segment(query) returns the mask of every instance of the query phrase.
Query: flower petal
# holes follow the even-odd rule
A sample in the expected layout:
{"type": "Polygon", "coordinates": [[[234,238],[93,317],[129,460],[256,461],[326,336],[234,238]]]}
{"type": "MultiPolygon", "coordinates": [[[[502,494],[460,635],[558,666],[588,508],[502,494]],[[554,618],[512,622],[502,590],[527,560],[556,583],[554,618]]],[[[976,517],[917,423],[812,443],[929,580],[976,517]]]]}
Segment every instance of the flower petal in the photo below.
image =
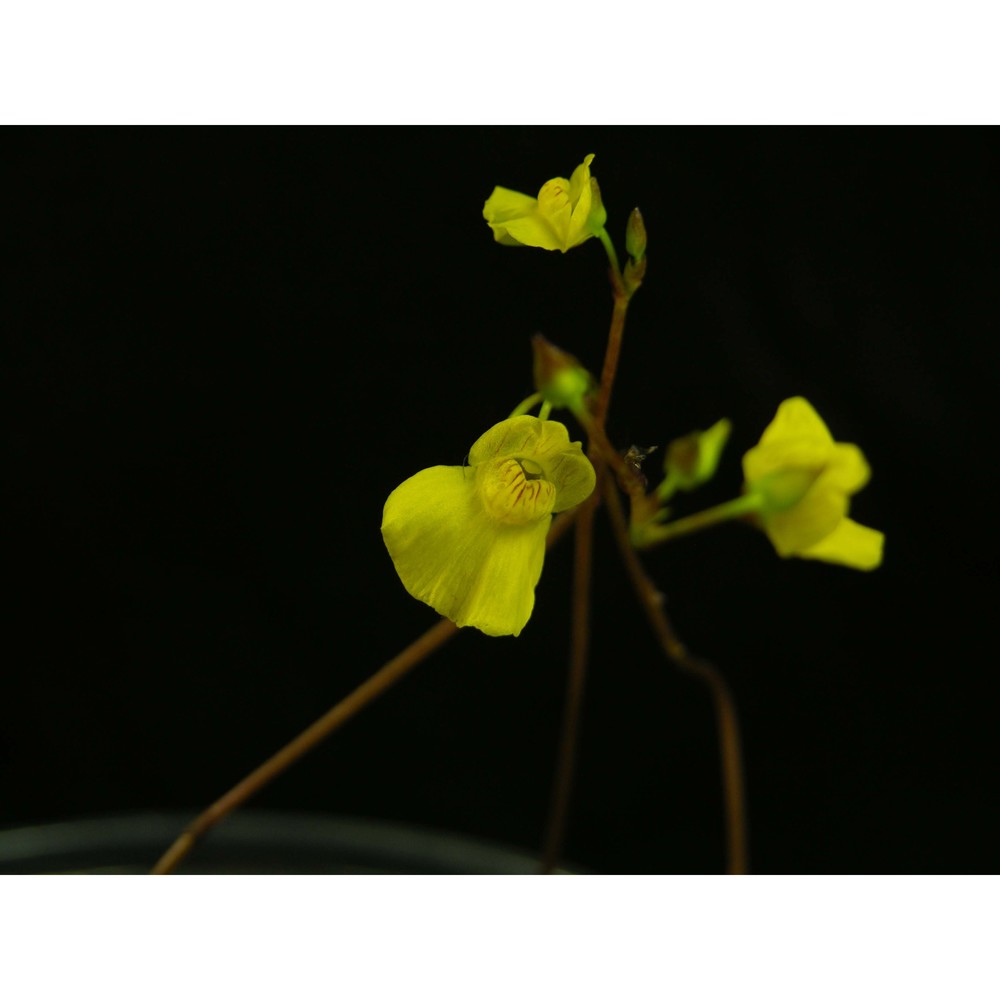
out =
{"type": "Polygon", "coordinates": [[[518,635],[527,623],[533,610],[535,588],[541,575],[545,552],[545,542],[551,522],[551,516],[546,516],[532,523],[517,527],[485,525],[489,540],[475,578],[450,617],[460,626],[472,626],[490,636],[518,635]]]}
{"type": "Polygon", "coordinates": [[[506,525],[525,525],[552,514],[556,497],[556,488],[554,484],[539,475],[528,477],[525,466],[515,458],[496,458],[475,467],[475,486],[485,511],[493,520],[506,525]]]}
{"type": "Polygon", "coordinates": [[[556,238],[538,214],[538,203],[536,199],[523,193],[497,186],[484,204],[483,215],[493,231],[496,241],[509,245],[519,245],[542,246],[547,249],[559,249],[556,238]],[[511,232],[512,227],[517,232],[511,232]]]}
{"type": "Polygon", "coordinates": [[[587,225],[592,210],[593,196],[589,166],[595,155],[590,153],[581,165],[574,170],[570,183],[570,199],[573,206],[571,223],[569,228],[567,249],[579,244],[593,234],[587,225]]]}
{"type": "Polygon", "coordinates": [[[596,473],[588,458],[583,453],[580,442],[572,442],[556,456],[541,463],[546,472],[546,476],[557,488],[556,500],[553,510],[557,513],[573,508],[588,498],[594,490],[596,483],[596,473]]]}
{"type": "Polygon", "coordinates": [[[594,155],[590,153],[574,171],[570,179],[559,177],[549,179],[540,190],[537,198],[497,186],[484,206],[483,215],[493,230],[495,239],[504,244],[518,244],[565,252],[596,234],[593,221],[599,230],[606,216],[588,169],[594,155]]]}
{"type": "Polygon", "coordinates": [[[534,197],[512,190],[496,186],[484,205],[483,216],[489,224],[501,224],[510,219],[519,217],[537,210],[537,201],[534,197]]]}
{"type": "MultiPolygon", "coordinates": [[[[564,250],[563,240],[554,227],[552,221],[536,210],[531,213],[505,221],[502,226],[506,236],[523,245],[550,250],[564,250]]],[[[498,226],[493,226],[495,234],[498,226]]]]}
{"type": "Polygon", "coordinates": [[[781,403],[772,422],[762,435],[760,443],[764,445],[787,440],[802,441],[810,441],[816,448],[829,447],[834,444],[834,440],[825,424],[811,404],[803,397],[792,397],[781,403]]]}
{"type": "Polygon", "coordinates": [[[551,227],[558,240],[557,248],[564,252],[572,246],[573,204],[569,195],[570,183],[565,178],[557,177],[546,182],[539,191],[538,200],[538,213],[551,227]]]}
{"type": "Polygon", "coordinates": [[[854,494],[863,488],[870,478],[870,468],[861,450],[854,444],[838,444],[834,446],[817,484],[820,488],[840,490],[848,495],[854,494]]]}
{"type": "Polygon", "coordinates": [[[744,455],[743,462],[744,478],[748,483],[752,483],[775,471],[791,468],[819,470],[825,466],[835,446],[834,440],[826,426],[809,402],[802,397],[794,397],[784,401],[779,407],[774,419],[764,432],[758,444],[744,455]]]}
{"type": "Polygon", "coordinates": [[[596,479],[593,467],[583,452],[580,442],[570,442],[566,426],[557,421],[542,421],[529,414],[503,420],[483,434],[475,443],[469,453],[470,464],[474,466],[495,458],[512,457],[531,460],[541,467],[543,476],[556,487],[557,493],[553,512],[561,512],[579,504],[589,496],[595,487],[596,479]]]}
{"type": "Polygon", "coordinates": [[[838,491],[817,489],[816,483],[793,508],[765,517],[765,530],[779,555],[787,558],[815,545],[834,531],[847,512],[848,504],[846,496],[838,491]]]}
{"type": "Polygon", "coordinates": [[[860,524],[846,517],[835,530],[815,545],[797,554],[804,558],[817,559],[862,570],[870,570],[879,566],[882,561],[884,542],[884,533],[860,524]]]}
{"type": "Polygon", "coordinates": [[[761,480],[773,473],[793,469],[812,471],[818,474],[825,464],[831,452],[831,446],[819,446],[807,440],[786,440],[774,441],[769,444],[759,444],[744,454],[742,463],[745,482],[752,484],[761,480]]]}
{"type": "Polygon", "coordinates": [[[590,193],[590,165],[595,158],[595,154],[588,154],[580,165],[575,168],[570,178],[569,189],[570,199],[575,203],[586,193],[590,193]]]}
{"type": "Polygon", "coordinates": [[[438,466],[421,471],[396,488],[386,502],[382,526],[383,537],[398,574],[408,592],[460,626],[473,626],[490,635],[518,635],[529,619],[534,603],[534,589],[541,574],[550,515],[526,525],[505,527],[486,515],[474,489],[472,468],[438,466]]]}
{"type": "MultiPolygon", "coordinates": [[[[522,415],[501,421],[482,434],[471,447],[469,454],[469,464],[475,466],[494,458],[517,457],[527,457],[534,458],[538,443],[542,436],[542,421],[532,415],[522,415]]],[[[568,433],[563,430],[568,444],[568,433]]]]}

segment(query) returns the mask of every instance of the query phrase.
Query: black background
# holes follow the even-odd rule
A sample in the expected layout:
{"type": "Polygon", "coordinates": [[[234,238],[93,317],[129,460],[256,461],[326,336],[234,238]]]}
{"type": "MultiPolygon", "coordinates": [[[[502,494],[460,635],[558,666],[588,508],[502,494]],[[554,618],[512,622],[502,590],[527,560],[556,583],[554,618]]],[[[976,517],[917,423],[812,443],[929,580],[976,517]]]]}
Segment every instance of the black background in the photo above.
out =
{"type": "MultiPolygon", "coordinates": [[[[565,255],[495,245],[480,210],[495,183],[530,192],[592,153],[619,251],[627,212],[638,203],[649,227],[649,278],[632,305],[609,428],[619,445],[661,443],[727,415],[736,427],[716,482],[681,506],[693,511],[739,490],[739,460],[788,395],[809,397],[839,440],[860,443],[875,472],[851,513],[888,535],[884,567],[870,574],[775,556],[764,536],[734,524],[646,555],[682,637],[731,679],[745,731],[753,868],[759,872],[978,872],[995,868],[997,767],[993,454],[996,386],[996,133],[953,130],[484,129],[416,130],[20,130],[7,132],[2,320],[13,384],[7,507],[12,614],[0,705],[0,823],[9,825],[138,809],[201,809],[437,619],[403,591],[378,534],[384,497],[404,478],[431,464],[460,464],[471,443],[531,391],[529,336],[539,330],[599,371],[611,308],[603,255],[595,240],[565,255]]],[[[465,632],[256,800],[261,807],[389,818],[469,833],[534,850],[540,842],[560,718],[569,625],[569,546],[549,555],[531,623],[517,641],[465,632]]],[[[724,865],[714,721],[705,691],[663,663],[633,602],[599,514],[593,656],[567,856],[602,872],[714,872],[724,865]]]]}

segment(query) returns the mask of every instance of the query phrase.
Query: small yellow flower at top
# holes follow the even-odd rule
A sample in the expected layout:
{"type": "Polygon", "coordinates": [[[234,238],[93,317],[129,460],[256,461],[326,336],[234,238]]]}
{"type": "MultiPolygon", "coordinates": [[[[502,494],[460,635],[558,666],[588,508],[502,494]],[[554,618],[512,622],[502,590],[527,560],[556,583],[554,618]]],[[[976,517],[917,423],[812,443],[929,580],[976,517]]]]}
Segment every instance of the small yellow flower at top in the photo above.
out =
{"type": "Polygon", "coordinates": [[[489,635],[518,635],[530,618],[544,559],[546,536],[554,513],[568,510],[585,500],[595,488],[596,475],[579,442],[570,442],[565,425],[524,415],[506,419],[485,432],[470,449],[468,467],[435,466],[417,473],[394,490],[385,504],[382,526],[383,537],[400,579],[409,593],[461,627],[470,625],[489,635]]]}
{"type": "Polygon", "coordinates": [[[565,252],[601,232],[607,218],[596,179],[590,175],[590,166],[595,154],[588,154],[569,179],[558,177],[547,181],[540,190],[537,198],[497,186],[484,205],[483,215],[493,231],[496,241],[509,245],[524,245],[565,252]]]}
{"type": "Polygon", "coordinates": [[[876,568],[882,561],[884,534],[848,519],[849,497],[863,488],[871,474],[863,453],[854,444],[837,443],[811,404],[800,396],[783,401],[772,423],[765,430],[758,445],[747,452],[742,460],[747,494],[759,500],[756,512],[779,556],[817,559],[864,570],[876,568]]]}

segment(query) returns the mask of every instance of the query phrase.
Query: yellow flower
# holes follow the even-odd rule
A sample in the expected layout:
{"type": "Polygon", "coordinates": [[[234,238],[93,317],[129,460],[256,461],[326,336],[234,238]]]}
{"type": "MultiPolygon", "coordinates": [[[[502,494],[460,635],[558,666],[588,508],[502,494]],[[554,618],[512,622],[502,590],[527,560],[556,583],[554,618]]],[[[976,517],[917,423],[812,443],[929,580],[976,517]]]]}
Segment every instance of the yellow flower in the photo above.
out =
{"type": "Polygon", "coordinates": [[[742,458],[747,493],[760,498],[758,511],[767,534],[779,555],[818,559],[865,570],[880,566],[885,535],[848,519],[849,497],[863,488],[871,474],[863,453],[853,444],[836,443],[821,418],[806,399],[798,396],[784,401],[757,445],[742,458]]]}
{"type": "Polygon", "coordinates": [[[461,627],[472,626],[489,635],[518,635],[530,617],[544,558],[546,537],[553,513],[568,510],[585,500],[595,487],[595,472],[578,442],[570,442],[565,425],[524,415],[502,421],[483,434],[470,449],[468,467],[438,466],[423,470],[394,489],[385,505],[382,526],[383,539],[406,591],[461,627]]]}
{"type": "Polygon", "coordinates": [[[590,166],[595,154],[588,154],[569,179],[558,177],[547,181],[540,190],[537,198],[497,186],[484,205],[483,215],[493,230],[496,241],[509,245],[524,245],[565,252],[597,234],[603,229],[607,216],[596,179],[590,176],[590,166]]]}

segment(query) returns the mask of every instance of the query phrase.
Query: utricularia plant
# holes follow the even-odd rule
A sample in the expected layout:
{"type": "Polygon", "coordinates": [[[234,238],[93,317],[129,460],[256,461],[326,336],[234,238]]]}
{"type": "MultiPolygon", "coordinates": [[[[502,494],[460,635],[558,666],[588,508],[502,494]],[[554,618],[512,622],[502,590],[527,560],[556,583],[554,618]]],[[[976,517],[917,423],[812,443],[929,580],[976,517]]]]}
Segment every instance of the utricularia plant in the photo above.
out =
{"type": "Polygon", "coordinates": [[[727,420],[677,438],[663,448],[662,479],[649,485],[650,449],[619,450],[607,439],[605,424],[629,303],[646,274],[646,230],[638,208],[626,220],[624,268],[606,228],[607,216],[589,154],[568,178],[548,179],[535,197],[497,186],[484,204],[483,215],[497,243],[566,253],[596,237],[606,250],[614,304],[601,378],[595,378],[570,354],[539,336],[533,340],[535,392],[473,442],[465,466],[436,466],[417,472],[392,491],[384,507],[381,534],[405,590],[440,614],[442,620],[198,818],[153,870],[170,872],[200,835],[346,720],[463,626],[492,637],[519,636],[531,618],[546,552],[571,526],[574,530],[574,621],[566,711],[540,871],[552,871],[558,860],[572,775],[575,739],[587,653],[592,527],[597,506],[603,501],[638,599],[667,657],[708,684],[717,712],[727,828],[728,871],[748,870],[739,729],[729,689],[716,667],[692,655],[678,639],[637,552],[736,518],[765,532],[779,556],[821,560],[867,571],[881,565],[884,535],[849,518],[850,498],[865,485],[871,472],[858,446],[837,442],[814,407],[802,396],[784,400],[759,440],[742,458],[743,483],[732,500],[675,520],[668,504],[677,492],[695,491],[715,475],[731,428],[727,420]],[[553,411],[569,413],[587,439],[586,450],[561,421],[551,418],[553,411]]]}
{"type": "MultiPolygon", "coordinates": [[[[381,533],[401,580],[410,593],[458,625],[475,627],[490,636],[519,634],[531,615],[552,514],[569,511],[592,497],[602,464],[611,464],[624,476],[626,492],[634,497],[630,536],[635,547],[647,548],[687,532],[734,518],[751,519],[766,531],[779,555],[818,559],[867,570],[881,562],[883,534],[848,519],[849,497],[865,485],[870,471],[858,446],[836,443],[815,409],[801,396],[784,401],[758,444],[743,457],[744,482],[740,497],[702,513],[671,522],[666,502],[676,490],[695,490],[713,475],[729,431],[728,420],[674,442],[667,448],[663,479],[651,493],[642,492],[638,469],[607,447],[595,381],[569,357],[536,339],[536,393],[474,442],[467,467],[438,466],[421,471],[394,490],[385,506],[381,533]],[[591,436],[589,459],[562,423],[547,418],[554,407],[569,409],[591,436]],[[526,413],[538,405],[538,418],[526,413]]],[[[570,179],[554,178],[543,185],[536,198],[498,186],[486,202],[483,213],[498,243],[565,252],[597,236],[608,250],[616,292],[627,301],[638,286],[645,263],[645,232],[637,212],[631,219],[626,244],[631,254],[623,276],[605,226],[607,217],[596,180],[591,174],[592,153],[575,169],[570,179]]]]}

